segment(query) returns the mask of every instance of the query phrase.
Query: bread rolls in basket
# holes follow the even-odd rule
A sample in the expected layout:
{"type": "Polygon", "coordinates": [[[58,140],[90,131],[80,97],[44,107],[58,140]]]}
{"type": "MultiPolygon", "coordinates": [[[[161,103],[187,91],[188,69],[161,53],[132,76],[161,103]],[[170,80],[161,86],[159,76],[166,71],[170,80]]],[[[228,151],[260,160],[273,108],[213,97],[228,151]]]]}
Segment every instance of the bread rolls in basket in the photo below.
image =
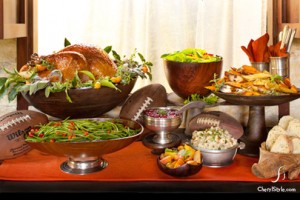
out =
{"type": "Polygon", "coordinates": [[[293,117],[289,115],[282,117],[279,121],[278,125],[274,126],[269,132],[266,141],[261,144],[260,151],[260,156],[258,162],[253,164],[251,170],[254,175],[260,178],[270,178],[275,177],[281,174],[287,173],[289,180],[297,179],[300,172],[300,120],[293,117]]]}

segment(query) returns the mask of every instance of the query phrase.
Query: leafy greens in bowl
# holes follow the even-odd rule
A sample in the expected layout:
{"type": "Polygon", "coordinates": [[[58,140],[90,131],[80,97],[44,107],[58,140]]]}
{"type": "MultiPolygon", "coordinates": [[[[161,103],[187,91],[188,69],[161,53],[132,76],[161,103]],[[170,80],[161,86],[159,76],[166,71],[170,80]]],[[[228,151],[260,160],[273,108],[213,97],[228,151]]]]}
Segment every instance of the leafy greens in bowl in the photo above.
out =
{"type": "Polygon", "coordinates": [[[197,63],[205,63],[221,61],[222,59],[222,57],[207,53],[206,50],[195,48],[188,48],[181,51],[177,51],[170,53],[164,54],[160,57],[163,58],[165,60],[178,62],[197,63]]]}

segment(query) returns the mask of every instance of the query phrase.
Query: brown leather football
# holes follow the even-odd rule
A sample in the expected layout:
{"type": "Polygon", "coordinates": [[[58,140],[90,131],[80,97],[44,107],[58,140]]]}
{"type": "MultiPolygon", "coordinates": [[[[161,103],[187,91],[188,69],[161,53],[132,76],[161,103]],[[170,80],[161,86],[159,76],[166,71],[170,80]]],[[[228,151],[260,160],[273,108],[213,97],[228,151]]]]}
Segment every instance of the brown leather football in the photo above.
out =
{"type": "Polygon", "coordinates": [[[31,150],[30,146],[26,143],[24,138],[24,134],[30,131],[30,129],[36,125],[40,124],[44,124],[48,122],[48,117],[44,114],[40,112],[29,110],[19,110],[17,111],[10,112],[0,117],[0,161],[17,157],[22,155],[31,150]]]}
{"type": "Polygon", "coordinates": [[[149,85],[139,89],[130,95],[124,103],[120,111],[120,118],[128,119],[136,121],[142,122],[142,113],[146,108],[153,107],[163,107],[167,105],[167,95],[166,90],[164,86],[160,84],[151,84],[149,85]]]}
{"type": "Polygon", "coordinates": [[[242,136],[244,132],[243,127],[240,122],[238,122],[235,118],[228,114],[224,112],[218,111],[209,111],[207,112],[203,112],[197,115],[191,119],[189,123],[190,131],[191,133],[196,130],[204,130],[211,127],[219,127],[228,131],[233,137],[237,139],[241,137],[242,136]]]}

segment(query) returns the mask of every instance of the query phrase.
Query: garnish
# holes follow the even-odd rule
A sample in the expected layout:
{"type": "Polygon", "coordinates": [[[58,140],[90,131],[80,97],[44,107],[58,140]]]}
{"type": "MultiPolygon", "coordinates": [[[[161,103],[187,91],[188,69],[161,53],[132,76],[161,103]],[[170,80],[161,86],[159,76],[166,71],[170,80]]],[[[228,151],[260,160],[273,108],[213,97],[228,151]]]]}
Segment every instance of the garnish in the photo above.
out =
{"type": "Polygon", "coordinates": [[[130,81],[134,78],[138,76],[142,78],[143,79],[148,77],[151,81],[152,79],[152,68],[153,64],[150,62],[145,60],[144,56],[140,53],[137,52],[137,49],[134,49],[134,52],[129,56],[131,57],[127,58],[124,55],[122,60],[121,56],[114,50],[112,50],[112,46],[108,46],[103,50],[105,51],[109,54],[111,53],[114,58],[114,62],[117,64],[118,68],[116,75],[121,77],[121,83],[124,84],[129,84],[130,81]],[[140,61],[136,60],[136,57],[138,57],[140,61]]]}
{"type": "Polygon", "coordinates": [[[210,95],[206,97],[202,97],[198,94],[191,94],[188,98],[184,100],[184,104],[187,104],[193,101],[202,101],[209,105],[211,105],[217,103],[219,99],[219,97],[213,94],[210,94],[210,95]]]}

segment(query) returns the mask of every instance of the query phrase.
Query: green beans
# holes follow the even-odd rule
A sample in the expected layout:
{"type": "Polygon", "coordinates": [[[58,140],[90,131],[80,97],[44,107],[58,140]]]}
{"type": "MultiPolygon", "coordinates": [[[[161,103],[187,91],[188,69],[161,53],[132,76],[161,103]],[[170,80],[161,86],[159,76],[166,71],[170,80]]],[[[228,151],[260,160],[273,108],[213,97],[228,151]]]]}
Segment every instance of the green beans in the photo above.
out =
{"type": "Polygon", "coordinates": [[[116,121],[109,121],[111,120],[104,121],[100,121],[89,119],[74,119],[72,120],[66,119],[62,121],[50,121],[46,124],[37,126],[31,129],[29,133],[25,137],[25,141],[36,142],[78,142],[87,141],[106,140],[122,138],[131,136],[139,133],[140,129],[133,129],[123,124],[116,121]]]}

